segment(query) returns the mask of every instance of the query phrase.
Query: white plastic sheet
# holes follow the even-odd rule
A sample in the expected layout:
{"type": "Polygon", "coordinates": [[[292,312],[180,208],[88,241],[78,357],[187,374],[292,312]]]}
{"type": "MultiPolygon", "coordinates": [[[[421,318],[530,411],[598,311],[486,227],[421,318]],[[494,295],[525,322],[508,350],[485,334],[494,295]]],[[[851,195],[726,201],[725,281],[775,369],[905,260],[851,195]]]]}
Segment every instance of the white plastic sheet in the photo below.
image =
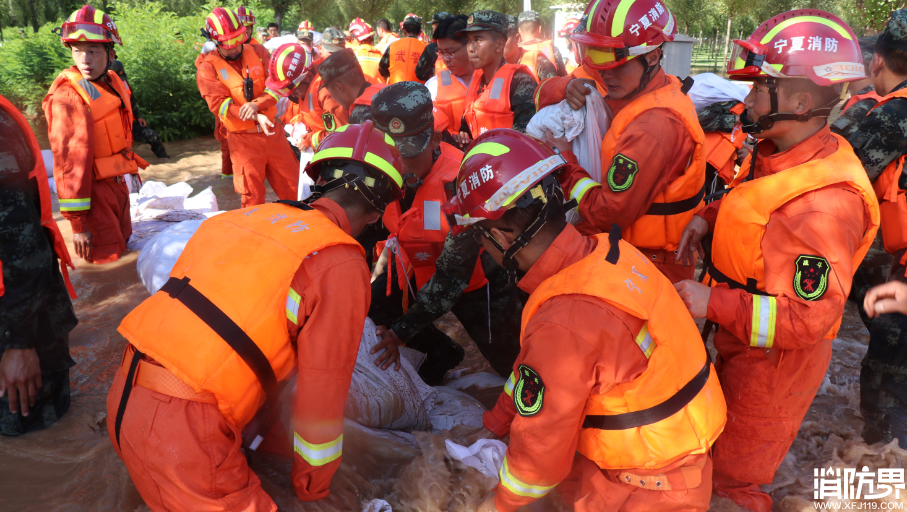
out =
{"type": "Polygon", "coordinates": [[[150,181],[145,183],[138,192],[130,193],[131,218],[133,225],[133,232],[128,242],[128,249],[140,251],[159,233],[170,227],[174,223],[192,220],[200,221],[219,213],[216,198],[210,186],[194,196],[188,197],[194,191],[188,183],[180,182],[167,186],[160,182],[150,181]]]}
{"type": "Polygon", "coordinates": [[[477,441],[472,445],[468,447],[457,444],[448,439],[445,442],[448,453],[453,459],[463,462],[467,466],[475,468],[484,474],[491,477],[497,478],[507,450],[507,445],[500,440],[488,439],[481,439],[477,441]]]}
{"type": "Polygon", "coordinates": [[[312,187],[315,183],[304,171],[305,168],[314,156],[313,148],[306,148],[305,150],[301,151],[299,172],[298,193],[298,200],[303,201],[312,195],[312,187]]]}
{"type": "Polygon", "coordinates": [[[704,73],[693,76],[694,84],[688,92],[688,96],[692,100],[697,111],[718,102],[735,101],[743,102],[750,90],[749,86],[739,82],[730,81],[712,73],[704,73]]]}
{"type": "Polygon", "coordinates": [[[191,220],[174,224],[160,233],[145,245],[137,260],[137,270],[142,283],[152,296],[168,280],[172,269],[192,235],[196,232],[202,222],[201,220],[191,220]]]}

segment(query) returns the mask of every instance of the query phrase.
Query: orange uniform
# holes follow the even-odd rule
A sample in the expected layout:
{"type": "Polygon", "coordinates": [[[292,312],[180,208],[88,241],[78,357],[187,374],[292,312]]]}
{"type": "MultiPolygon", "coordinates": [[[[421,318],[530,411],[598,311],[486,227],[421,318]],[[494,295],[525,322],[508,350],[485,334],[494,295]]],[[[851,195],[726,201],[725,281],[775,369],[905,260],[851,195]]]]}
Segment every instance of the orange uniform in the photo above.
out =
{"type": "Polygon", "coordinates": [[[605,260],[612,250],[607,235],[585,238],[569,224],[518,283],[520,288],[532,294],[524,312],[520,354],[511,377],[493,410],[485,414],[484,425],[498,436],[511,436],[494,502],[499,512],[510,512],[544,495],[572,472],[581,477],[579,493],[571,497],[566,484],[560,490],[579,512],[610,510],[705,510],[709,509],[711,464],[707,451],[725,423],[725,404],[715,375],[693,323],[676,293],[665,290],[672,285],[630,245],[621,241],[617,264],[605,260]],[[669,418],[684,418],[678,421],[642,422],[640,427],[606,430],[591,427],[590,419],[651,408],[703,374],[699,389],[669,418]],[[611,297],[600,296],[584,287],[591,281],[594,289],[610,279],[620,283],[603,288],[611,297]]]}
{"type": "MultiPolygon", "coordinates": [[[[860,164],[848,144],[825,128],[780,154],[770,140],[759,141],[755,182],[791,168],[830,157],[837,152],[848,157],[846,165],[833,164],[853,176],[849,183],[839,183],[812,190],[784,203],[769,215],[760,244],[762,255],[754,255],[757,275],[738,280],[754,279],[756,294],[722,284],[712,289],[706,318],[720,326],[713,342],[719,354],[716,366],[728,404],[728,424],[713,450],[715,492],[755,511],[771,511],[773,501],[757,485],[771,483],[776,470],[782,462],[825,375],[831,356],[831,341],[840,323],[855,271],[875,233],[878,221],[878,208],[873,201],[864,199],[860,189],[873,194],[860,164]]],[[[732,200],[736,190],[727,197],[710,204],[697,214],[708,221],[712,229],[739,208],[731,207],[721,213],[722,204],[732,200]]],[[[732,254],[723,272],[746,268],[753,263],[732,254]]],[[[726,244],[717,229],[712,248],[717,263],[726,244]]],[[[725,232],[741,234],[741,230],[730,223],[725,232]]],[[[792,187],[779,184],[777,190],[784,193],[792,187]]],[[[764,197],[772,198],[773,190],[766,190],[764,197]]]]}
{"type": "Polygon", "coordinates": [[[321,88],[322,82],[321,77],[316,73],[321,60],[314,62],[314,70],[316,74],[304,96],[300,99],[300,104],[303,120],[309,130],[303,138],[303,147],[311,147],[315,148],[327,133],[324,122],[324,114],[331,114],[336,127],[348,124],[349,112],[333,98],[327,88],[321,88]]]}
{"type": "MultiPolygon", "coordinates": [[[[119,329],[131,341],[107,398],[110,437],[144,500],[152,510],[230,510],[273,511],[278,509],[262,489],[258,477],[251,471],[240,449],[241,431],[264,398],[260,382],[223,340],[200,330],[196,341],[210,346],[201,357],[173,345],[170,327],[154,314],[168,307],[173,316],[192,314],[163,290],[128,315],[119,329]],[[128,399],[117,444],[115,423],[127,373],[135,347],[147,354],[136,374],[136,383],[128,399]],[[226,373],[214,372],[199,382],[196,373],[217,358],[216,368],[227,368],[226,373]]],[[[224,311],[265,312],[256,322],[231,314],[266,355],[277,379],[285,379],[294,366],[299,372],[293,417],[295,454],[293,458],[292,481],[298,497],[305,502],[327,497],[331,478],[341,463],[343,412],[370,299],[369,275],[361,248],[350,236],[350,224],[342,207],[327,199],[314,202],[315,212],[294,212],[292,207],[277,204],[243,210],[229,223],[258,222],[286,240],[293,236],[322,237],[316,244],[330,242],[322,238],[331,235],[337,243],[303,255],[288,249],[279,256],[269,254],[274,263],[266,268],[247,267],[262,277],[293,258],[302,261],[294,272],[276,277],[289,289],[274,302],[242,304],[239,298],[198,288],[224,311]],[[286,332],[286,338],[262,335],[261,329],[275,320],[271,328],[286,332]],[[257,210],[263,209],[267,219],[254,217],[257,210]]],[[[190,281],[213,286],[210,265],[188,266],[190,281]]],[[[185,258],[207,258],[210,251],[193,251],[191,240],[176,266],[173,275],[181,274],[185,258]]],[[[239,279],[241,287],[256,285],[249,277],[239,279]]],[[[197,322],[184,322],[182,328],[197,329],[197,322]]],[[[252,261],[253,248],[245,253],[247,263],[252,261]]],[[[264,278],[272,282],[276,273],[264,278]]],[[[261,294],[271,296],[272,289],[261,294]]]]}
{"type": "Polygon", "coordinates": [[[405,37],[389,44],[385,52],[388,57],[388,65],[386,78],[388,84],[392,84],[403,81],[415,81],[421,83],[425,83],[417,78],[415,70],[420,57],[424,50],[426,43],[414,37],[405,37]]]}
{"type": "MultiPolygon", "coordinates": [[[[691,171],[690,167],[702,143],[677,111],[666,108],[649,108],[633,119],[618,137],[610,151],[613,158],[602,157],[603,182],[612,168],[630,177],[614,186],[603,186],[593,181],[586,171],[577,166],[558,176],[564,191],[579,201],[579,212],[585,220],[579,227],[586,234],[606,231],[613,222],[626,230],[643,218],[657,200],[691,171]]],[[[683,226],[679,225],[680,230],[674,229],[667,233],[667,241],[630,240],[655,263],[659,270],[674,282],[692,278],[694,269],[674,263],[674,254],[683,226]]],[[[573,78],[593,78],[603,92],[598,73],[587,73],[581,66],[571,76],[552,78],[543,82],[537,90],[537,109],[565,99],[567,85],[573,78]]],[[[605,100],[616,120],[621,111],[635,100],[675,83],[660,69],[643,91],[630,100],[605,100]]],[[[705,172],[703,159],[699,186],[704,184],[705,172]]],[[[696,118],[692,102],[688,102],[692,118],[696,118]]],[[[576,157],[566,152],[565,157],[574,162],[576,157]]],[[[698,137],[704,137],[696,119],[698,137]]]]}
{"type": "MultiPolygon", "coordinates": [[[[124,175],[100,178],[97,174],[96,159],[99,155],[96,124],[91,108],[72,84],[61,75],[55,81],[42,104],[47,119],[50,143],[54,158],[54,175],[63,217],[70,221],[73,233],[92,232],[92,263],[115,262],[124,251],[132,231],[127,184],[124,175]]],[[[127,153],[132,150],[132,115],[127,90],[115,73],[108,72],[109,83],[99,80],[87,83],[103,91],[102,98],[115,94],[126,99],[117,111],[122,125],[118,135],[124,139],[127,153]]],[[[79,73],[74,65],[65,72],[79,73]]],[[[103,145],[110,151],[110,144],[104,140],[103,145]]],[[[142,160],[142,168],[148,165],[142,160]]],[[[141,160],[132,155],[137,162],[141,160]]]]}
{"type": "MultiPolygon", "coordinates": [[[[222,159],[222,178],[232,178],[233,174],[232,162],[230,156],[229,147],[227,141],[226,132],[219,118],[216,114],[215,116],[214,137],[220,144],[222,159]]],[[[194,64],[197,70],[203,60],[206,54],[201,54],[197,56],[194,64]]],[[[260,44],[252,37],[249,44],[260,44]]]]}
{"type": "Polygon", "coordinates": [[[274,116],[277,95],[266,90],[263,85],[267,75],[269,54],[262,45],[243,45],[243,57],[233,61],[226,61],[217,50],[207,53],[199,64],[197,72],[197,83],[202,96],[212,112],[224,125],[233,170],[234,190],[240,194],[243,207],[264,203],[265,195],[264,182],[266,178],[280,199],[296,199],[298,183],[298,163],[283,135],[283,126],[274,116]],[[239,120],[239,109],[245,102],[241,89],[228,88],[227,81],[236,77],[245,78],[250,67],[256,91],[260,91],[252,101],[258,105],[259,113],[267,115],[275,125],[271,130],[277,133],[269,137],[252,121],[239,120]]]}
{"type": "Polygon", "coordinates": [[[363,72],[367,78],[372,78],[376,81],[383,82],[386,80],[380,74],[378,70],[382,54],[376,47],[370,44],[360,43],[352,49],[353,50],[359,62],[363,72]]]}

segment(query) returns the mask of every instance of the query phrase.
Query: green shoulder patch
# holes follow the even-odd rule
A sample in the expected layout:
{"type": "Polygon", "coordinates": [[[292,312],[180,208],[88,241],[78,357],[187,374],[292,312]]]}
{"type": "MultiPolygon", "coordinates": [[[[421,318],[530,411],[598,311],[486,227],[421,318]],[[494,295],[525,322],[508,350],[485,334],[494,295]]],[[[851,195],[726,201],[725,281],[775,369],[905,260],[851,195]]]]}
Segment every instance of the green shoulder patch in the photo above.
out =
{"type": "Polygon", "coordinates": [[[527,365],[518,366],[519,378],[512,395],[517,411],[520,415],[526,417],[536,415],[541,411],[545,389],[544,384],[539,374],[527,365]]]}
{"type": "Polygon", "coordinates": [[[793,286],[796,295],[802,299],[810,301],[814,301],[820,299],[825,293],[827,289],[830,266],[824,257],[808,255],[800,255],[795,262],[795,270],[793,286]]]}
{"type": "Polygon", "coordinates": [[[322,113],[322,120],[326,130],[329,132],[333,132],[337,129],[336,122],[335,118],[333,114],[329,112],[322,113]]]}
{"type": "Polygon", "coordinates": [[[611,190],[615,192],[622,192],[628,190],[632,185],[638,170],[638,165],[635,161],[620,153],[619,153],[612,159],[612,164],[607,173],[607,181],[611,190]]]}

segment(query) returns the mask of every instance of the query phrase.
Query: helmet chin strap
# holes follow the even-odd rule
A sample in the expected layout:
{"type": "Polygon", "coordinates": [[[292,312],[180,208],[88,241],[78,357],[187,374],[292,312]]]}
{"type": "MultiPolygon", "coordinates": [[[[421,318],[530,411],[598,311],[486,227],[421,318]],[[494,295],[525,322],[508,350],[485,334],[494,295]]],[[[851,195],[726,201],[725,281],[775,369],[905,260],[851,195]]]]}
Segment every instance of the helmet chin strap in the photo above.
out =
{"type": "Polygon", "coordinates": [[[835,104],[839,101],[837,98],[825,106],[811,110],[803,114],[796,114],[791,112],[785,113],[778,112],[778,95],[777,97],[778,84],[777,79],[773,77],[766,77],[766,85],[769,91],[770,103],[770,113],[760,117],[757,121],[753,121],[748,117],[749,109],[745,110],[740,119],[743,133],[752,134],[758,134],[773,127],[776,121],[789,121],[806,122],[813,118],[828,117],[831,113],[835,104]]]}
{"type": "Polygon", "coordinates": [[[640,80],[639,86],[622,99],[630,99],[645,89],[650,82],[652,77],[660,67],[660,61],[654,66],[649,66],[647,59],[648,52],[647,53],[639,55],[639,61],[643,67],[643,74],[640,80]]]}

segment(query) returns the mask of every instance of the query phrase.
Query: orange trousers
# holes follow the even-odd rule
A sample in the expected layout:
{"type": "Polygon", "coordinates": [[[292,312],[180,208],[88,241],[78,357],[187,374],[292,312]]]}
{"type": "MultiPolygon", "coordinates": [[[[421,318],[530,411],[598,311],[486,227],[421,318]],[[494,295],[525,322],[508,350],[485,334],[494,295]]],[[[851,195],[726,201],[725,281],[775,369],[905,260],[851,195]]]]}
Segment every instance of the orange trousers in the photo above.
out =
{"type": "Polygon", "coordinates": [[[215,116],[215,130],[214,134],[216,139],[220,142],[220,146],[222,155],[222,177],[226,178],[228,177],[232,177],[233,173],[232,162],[230,156],[229,147],[227,141],[227,133],[222,124],[217,116],[215,116]]]}
{"type": "Polygon", "coordinates": [[[560,499],[573,504],[575,512],[656,511],[660,512],[677,511],[691,512],[708,511],[712,489],[712,464],[709,454],[692,455],[659,470],[639,470],[630,472],[640,476],[651,475],[669,481],[674,488],[670,490],[650,490],[631,485],[619,478],[622,470],[603,470],[588,458],[577,453],[570,474],[557,488],[560,499]],[[680,467],[688,467],[692,475],[686,479],[680,475],[680,467]],[[687,480],[691,484],[695,484],[698,477],[698,483],[695,487],[687,488],[687,480]],[[698,472],[689,466],[697,466],[698,472]]]}
{"type": "Polygon", "coordinates": [[[115,178],[92,181],[91,194],[91,207],[88,211],[87,221],[92,235],[92,258],[91,263],[100,264],[117,261],[122,253],[126,251],[128,240],[132,233],[128,188],[123,178],[119,181],[115,178]]]}
{"type": "Polygon", "coordinates": [[[153,511],[221,512],[230,511],[259,512],[275,512],[277,507],[262,487],[258,476],[250,469],[241,449],[241,431],[227,421],[216,405],[176,398],[136,385],[132,389],[121,426],[119,447],[115,438],[115,421],[126,378],[122,366],[117,371],[107,399],[107,425],[112,444],[129,471],[130,477],[148,507],[153,511]]]}
{"type": "Polygon", "coordinates": [[[683,266],[679,264],[662,263],[656,262],[653,264],[673,283],[677,283],[684,280],[690,280],[694,279],[695,270],[695,266],[683,266]]]}
{"type": "Polygon", "coordinates": [[[283,129],[281,123],[275,123],[273,135],[268,136],[263,133],[227,133],[227,140],[232,163],[234,188],[241,196],[242,207],[265,203],[265,180],[266,178],[280,200],[297,200],[299,169],[299,162],[295,157],[283,133],[283,129]]]}

